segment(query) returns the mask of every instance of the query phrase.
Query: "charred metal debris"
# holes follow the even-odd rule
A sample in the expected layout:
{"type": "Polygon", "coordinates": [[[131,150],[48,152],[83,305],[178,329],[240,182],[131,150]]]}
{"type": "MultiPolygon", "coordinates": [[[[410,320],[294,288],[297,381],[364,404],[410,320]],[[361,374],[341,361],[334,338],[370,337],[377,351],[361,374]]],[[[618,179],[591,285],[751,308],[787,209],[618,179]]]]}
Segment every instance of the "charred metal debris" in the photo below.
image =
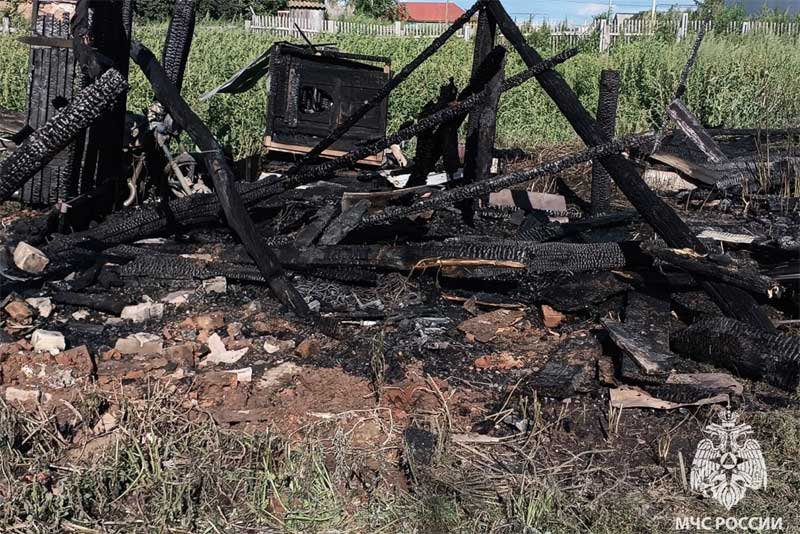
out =
{"type": "Polygon", "coordinates": [[[264,145],[275,159],[235,162],[180,95],[194,28],[195,0],[177,0],[160,61],[132,36],[129,0],[63,2],[71,20],[38,13],[45,0],[34,3],[33,35],[23,38],[32,48],[29,112],[23,117],[0,112],[0,199],[47,210],[42,214],[18,218],[9,228],[0,266],[3,301],[52,295],[55,302],[119,314],[132,297],[120,288],[222,277],[235,284],[267,285],[288,314],[334,336],[366,317],[378,325],[395,320],[388,307],[350,309],[314,298],[315,283],[340,288],[378,286],[400,273],[428,295],[403,313],[447,314],[447,308],[532,310],[533,319],[555,330],[567,316],[582,324],[593,317],[596,337],[615,364],[606,375],[561,353],[530,379],[552,397],[586,391],[589,384],[634,387],[674,402],[695,402],[721,393],[698,375],[706,364],[795,393],[800,383],[800,347],[792,329],[798,322],[798,131],[705,129],[685,100],[685,83],[700,49],[703,33],[699,34],[659,131],[614,137],[618,97],[625,80],[615,71],[602,71],[596,114],[587,110],[555,67],[579,53],[573,48],[546,59],[534,50],[498,1],[480,0],[402,70],[392,76],[390,59],[345,53],[325,44],[278,43],[204,98],[247,91],[270,72],[264,145]],[[498,105],[502,94],[535,78],[587,146],[533,163],[530,154],[495,148],[498,105]],[[461,27],[475,17],[478,23],[471,80],[461,89],[443,74],[441,93],[396,132],[386,135],[388,98],[461,27]],[[144,115],[126,113],[127,76],[130,59],[153,86],[154,101],[144,115]],[[505,71],[509,53],[520,53],[528,68],[513,76],[505,71]],[[192,140],[194,151],[175,151],[182,133],[192,140]],[[587,164],[592,166],[590,182],[570,179],[587,164]],[[417,140],[414,159],[402,152],[411,139],[417,140]],[[65,79],[48,77],[51,70],[64,73],[65,79]]]}

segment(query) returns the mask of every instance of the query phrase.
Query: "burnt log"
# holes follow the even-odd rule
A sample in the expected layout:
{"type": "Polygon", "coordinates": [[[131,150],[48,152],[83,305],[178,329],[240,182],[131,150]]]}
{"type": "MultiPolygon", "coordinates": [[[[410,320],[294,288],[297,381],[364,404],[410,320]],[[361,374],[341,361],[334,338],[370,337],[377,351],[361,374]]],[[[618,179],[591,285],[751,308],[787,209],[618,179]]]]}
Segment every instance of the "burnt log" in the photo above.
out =
{"type": "MultiPolygon", "coordinates": [[[[639,252],[639,244],[634,242],[584,244],[562,243],[525,244],[518,242],[501,241],[492,243],[475,243],[451,242],[401,246],[387,245],[339,245],[331,247],[312,247],[300,249],[289,246],[278,246],[273,250],[283,266],[303,270],[315,266],[376,268],[393,271],[406,271],[464,265],[511,267],[531,273],[576,272],[617,269],[647,265],[649,260],[639,252]]],[[[264,278],[254,270],[249,258],[235,255],[227,261],[204,262],[170,255],[138,254],[134,261],[124,266],[121,271],[124,276],[149,276],[167,279],[178,278],[209,278],[213,276],[225,276],[235,279],[260,281],[264,278]]]]}
{"type": "Polygon", "coordinates": [[[153,88],[156,97],[167,110],[177,125],[187,133],[202,151],[215,188],[216,195],[228,224],[242,241],[271,288],[280,301],[301,316],[309,315],[309,310],[307,304],[297,291],[291,286],[275,256],[258,235],[254,224],[238,191],[234,185],[235,178],[225,158],[222,148],[202,121],[191,109],[168,78],[166,73],[149,50],[136,41],[132,41],[130,53],[132,58],[140,67],[153,88]]]}
{"type": "Polygon", "coordinates": [[[84,307],[107,313],[114,315],[120,315],[124,307],[130,303],[126,300],[106,293],[102,294],[84,293],[62,291],[56,292],[51,295],[52,300],[57,303],[79,307],[84,307]]]}
{"type": "Polygon", "coordinates": [[[118,71],[111,69],[100,76],[97,81],[80,92],[71,103],[63,108],[43,126],[33,133],[10,155],[0,163],[0,200],[6,200],[53,157],[63,149],[84,129],[102,116],[126,92],[128,84],[118,71]]]}
{"type": "Polygon", "coordinates": [[[370,205],[369,200],[360,200],[348,209],[342,212],[325,230],[319,240],[319,244],[325,246],[335,245],[341,242],[352,230],[356,228],[367,211],[370,205]]]}
{"type": "MultiPolygon", "coordinates": [[[[702,255],[707,250],[676,213],[645,184],[634,164],[619,154],[612,154],[599,160],[623,193],[642,216],[672,248],[691,248],[702,255]]],[[[537,80],[584,142],[590,146],[602,145],[608,140],[569,85],[559,73],[553,70],[546,70],[536,76],[537,80]]],[[[775,328],[751,296],[736,288],[700,279],[703,287],[727,315],[770,330],[775,328]]],[[[493,14],[501,31],[517,50],[527,65],[532,66],[542,62],[542,57],[528,43],[524,36],[498,0],[486,0],[487,6],[493,14]]]]}
{"type": "MultiPolygon", "coordinates": [[[[613,138],[615,134],[617,109],[619,97],[620,83],[620,72],[613,70],[602,70],[600,78],[600,87],[596,118],[599,127],[608,138],[613,138]]],[[[592,169],[591,200],[592,215],[598,215],[608,211],[610,207],[611,193],[611,178],[600,162],[594,162],[592,169]]]]}
{"type": "MultiPolygon", "coordinates": [[[[429,130],[418,134],[414,168],[405,187],[425,186],[428,174],[434,170],[435,165],[442,153],[442,146],[443,140],[440,128],[433,131],[429,130]]],[[[453,77],[449,83],[441,87],[438,99],[430,102],[424,107],[419,116],[421,118],[429,116],[433,113],[444,109],[457,99],[458,94],[453,77]]]]}
{"type": "Polygon", "coordinates": [[[652,244],[645,244],[642,249],[646,254],[693,274],[697,274],[709,279],[737,287],[762,297],[773,298],[781,297],[783,290],[782,286],[776,281],[757,272],[739,266],[734,260],[730,259],[724,264],[714,262],[710,257],[700,255],[690,249],[680,250],[658,247],[652,244]]]}
{"type": "Polygon", "coordinates": [[[181,91],[184,74],[193,37],[195,24],[196,0],[177,0],[174,7],[173,14],[168,27],[162,57],[162,64],[169,80],[173,83],[179,92],[181,91]]]}
{"type": "Polygon", "coordinates": [[[450,27],[441,34],[413,60],[407,64],[404,68],[388,81],[384,87],[364,104],[335,128],[310,151],[294,166],[288,172],[289,176],[298,173],[306,163],[317,157],[332,145],[363,118],[370,111],[378,105],[397,87],[402,83],[421,65],[441,48],[449,38],[465,25],[482,6],[484,0],[479,0],[456,20],[450,27]]]}
{"type": "Polygon", "coordinates": [[[800,385],[800,337],[766,331],[728,318],[719,317],[700,321],[671,337],[672,350],[685,357],[724,368],[744,377],[763,381],[796,394],[800,385]]]}

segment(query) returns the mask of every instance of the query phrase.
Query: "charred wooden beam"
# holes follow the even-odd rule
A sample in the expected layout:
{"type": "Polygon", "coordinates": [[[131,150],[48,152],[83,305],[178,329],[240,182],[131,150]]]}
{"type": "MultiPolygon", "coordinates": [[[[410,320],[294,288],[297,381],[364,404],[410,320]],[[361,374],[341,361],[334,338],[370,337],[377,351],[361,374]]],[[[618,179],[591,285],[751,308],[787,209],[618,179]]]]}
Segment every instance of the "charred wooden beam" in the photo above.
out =
{"type": "MultiPolygon", "coordinates": [[[[620,83],[620,72],[615,70],[602,70],[600,78],[600,88],[596,116],[598,125],[607,138],[613,138],[615,134],[617,109],[619,97],[620,83]]],[[[592,214],[596,216],[609,211],[611,196],[611,178],[600,162],[594,162],[592,169],[591,204],[592,214]]]]}
{"type": "Polygon", "coordinates": [[[345,134],[368,113],[379,104],[397,87],[402,83],[421,65],[441,48],[449,38],[467,23],[483,4],[483,0],[479,0],[456,20],[447,30],[440,35],[413,60],[387,82],[385,86],[362,106],[335,128],[310,151],[305,155],[299,163],[289,170],[288,175],[295,174],[308,162],[317,157],[345,134]]]}
{"type": "Polygon", "coordinates": [[[178,91],[152,53],[138,42],[133,41],[131,45],[131,57],[140,67],[153,88],[156,97],[168,111],[174,120],[192,139],[202,151],[215,188],[215,192],[228,224],[240,238],[273,291],[280,301],[302,316],[309,315],[309,310],[307,304],[297,291],[291,286],[274,254],[261,240],[248,213],[244,202],[234,184],[235,179],[232,171],[228,165],[221,147],[213,135],[180,95],[178,91]]]}
{"type": "Polygon", "coordinates": [[[110,295],[106,293],[102,294],[97,294],[60,291],[52,294],[51,297],[54,302],[79,307],[85,307],[99,311],[115,315],[119,315],[125,306],[129,304],[127,300],[110,295]]]}
{"type": "Polygon", "coordinates": [[[370,205],[369,200],[360,200],[348,209],[342,212],[325,230],[319,241],[319,244],[325,246],[335,245],[341,242],[352,230],[356,228],[367,211],[370,205]]]}
{"type": "MultiPolygon", "coordinates": [[[[650,337],[640,334],[627,326],[605,318],[602,322],[612,340],[626,356],[630,357],[644,374],[664,379],[672,369],[672,362],[674,355],[665,352],[653,343],[650,337]]],[[[658,328],[665,325],[657,325],[658,328]]]]}
{"type": "Polygon", "coordinates": [[[707,256],[701,255],[690,249],[672,249],[659,247],[652,244],[644,244],[643,251],[653,257],[691,273],[700,275],[706,278],[737,287],[762,297],[773,298],[781,297],[784,288],[776,281],[757,272],[741,267],[732,258],[727,264],[717,263],[707,256]]]}
{"type": "Polygon", "coordinates": [[[97,81],[79,93],[72,102],[63,108],[43,126],[29,136],[16,151],[0,163],[0,200],[6,200],[85,128],[102,116],[104,112],[111,108],[129,86],[118,71],[111,69],[100,76],[97,81]]]}
{"type": "MultiPolygon", "coordinates": [[[[706,252],[705,248],[679,216],[644,183],[635,165],[617,153],[600,159],[601,163],[623,193],[642,216],[672,248],[691,248],[702,254],[706,252]]],[[[540,84],[585,143],[590,146],[602,145],[608,140],[571,88],[560,74],[553,70],[547,70],[536,76],[540,84]]],[[[712,282],[702,281],[703,286],[727,314],[763,328],[775,328],[752,298],[738,289],[712,282]]],[[[542,62],[542,57],[527,42],[524,36],[498,0],[486,0],[488,8],[492,11],[502,32],[518,51],[527,65],[531,66],[542,62]]]]}
{"type": "Polygon", "coordinates": [[[748,378],[765,381],[774,386],[796,393],[800,384],[800,337],[766,331],[741,322],[726,318],[719,317],[700,321],[673,336],[671,340],[672,349],[682,356],[721,367],[748,378]]]}

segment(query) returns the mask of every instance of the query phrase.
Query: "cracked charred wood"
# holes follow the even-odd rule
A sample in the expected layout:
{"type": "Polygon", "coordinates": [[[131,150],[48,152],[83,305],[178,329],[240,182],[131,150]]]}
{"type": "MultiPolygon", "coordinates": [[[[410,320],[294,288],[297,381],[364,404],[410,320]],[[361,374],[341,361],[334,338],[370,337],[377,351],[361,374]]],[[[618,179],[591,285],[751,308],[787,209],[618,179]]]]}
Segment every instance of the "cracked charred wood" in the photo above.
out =
{"type": "Polygon", "coordinates": [[[671,348],[682,356],[728,369],[732,372],[748,378],[765,381],[769,384],[796,393],[800,384],[800,337],[766,331],[729,318],[719,317],[700,321],[671,337],[671,348]]]}
{"type": "Polygon", "coordinates": [[[381,212],[369,216],[364,219],[362,225],[370,225],[393,221],[412,214],[448,206],[462,200],[476,198],[494,191],[529,181],[535,178],[555,174],[575,165],[587,162],[598,157],[618,153],[632,146],[638,146],[652,142],[653,134],[642,134],[618,140],[616,140],[578,152],[544,164],[529,170],[497,177],[453,189],[439,194],[409,206],[388,207],[381,212]]]}
{"type": "Polygon", "coordinates": [[[193,37],[195,24],[196,0],[176,0],[168,28],[162,58],[162,64],[169,80],[173,83],[179,92],[181,91],[184,74],[193,37]]]}
{"type": "MultiPolygon", "coordinates": [[[[596,117],[598,126],[607,138],[613,138],[615,134],[617,109],[619,97],[620,83],[620,72],[615,70],[602,70],[600,77],[600,86],[596,117]]],[[[592,167],[591,202],[592,215],[598,215],[608,211],[610,207],[611,193],[611,178],[600,162],[595,162],[592,167]]]]}
{"type": "MultiPolygon", "coordinates": [[[[623,193],[642,216],[672,248],[691,248],[701,254],[706,252],[705,248],[676,213],[645,184],[634,164],[618,153],[600,159],[601,163],[623,193]]],[[[609,140],[604,134],[581,103],[576,94],[560,74],[554,70],[546,70],[536,76],[537,80],[584,142],[590,146],[601,145],[609,140]]],[[[721,307],[727,315],[763,328],[774,329],[774,327],[752,297],[738,289],[722,284],[701,280],[703,286],[721,307]]],[[[537,65],[543,58],[529,45],[524,36],[498,0],[486,0],[486,4],[493,14],[503,35],[512,43],[528,66],[537,65]]]]}
{"type": "Polygon", "coordinates": [[[7,200],[16,191],[36,172],[61,150],[77,135],[85,128],[102,116],[105,111],[111,108],[127,88],[127,82],[117,70],[109,69],[97,81],[80,92],[71,103],[63,108],[43,126],[29,136],[17,150],[0,163],[0,200],[7,200]]]}
{"type": "Polygon", "coordinates": [[[239,193],[234,184],[234,176],[226,161],[222,149],[213,135],[180,95],[175,86],[171,83],[163,69],[149,50],[136,41],[131,41],[131,57],[140,67],[153,88],[156,97],[171,115],[176,124],[187,133],[203,152],[207,168],[212,178],[216,193],[228,224],[242,241],[271,288],[280,301],[301,316],[307,316],[310,312],[304,299],[290,284],[274,254],[257,234],[255,226],[239,193]]]}
{"type": "MultiPolygon", "coordinates": [[[[505,66],[505,56],[499,65],[496,73],[488,83],[485,90],[487,97],[479,107],[473,111],[470,117],[471,124],[467,132],[464,167],[464,179],[467,184],[473,183],[477,180],[484,180],[490,178],[495,142],[497,114],[504,76],[505,66]]],[[[474,198],[465,200],[459,205],[464,220],[471,224],[474,218],[474,198]]]]}
{"type": "MultiPolygon", "coordinates": [[[[375,268],[404,271],[452,266],[459,267],[473,265],[480,267],[492,265],[502,268],[509,266],[532,273],[561,272],[577,272],[647,265],[648,259],[640,253],[638,242],[587,244],[552,243],[523,245],[518,242],[504,242],[487,244],[452,242],[402,246],[384,245],[343,245],[298,249],[292,246],[277,246],[274,250],[281,263],[288,268],[302,270],[317,266],[375,268]]],[[[210,262],[164,254],[136,254],[135,259],[122,268],[121,273],[126,276],[152,276],[166,279],[181,278],[206,278],[222,275],[241,280],[262,281],[254,273],[250,258],[239,255],[226,255],[228,262],[210,262]]]]}
{"type": "Polygon", "coordinates": [[[687,137],[708,157],[709,161],[716,163],[728,162],[728,158],[714,139],[702,126],[697,118],[679,98],[675,98],[667,107],[667,112],[687,137]]]}
{"type": "MultiPolygon", "coordinates": [[[[672,368],[672,361],[675,357],[654,344],[649,336],[643,335],[623,324],[607,319],[603,319],[602,323],[606,329],[611,339],[618,348],[635,363],[644,374],[665,379],[672,368]]],[[[657,327],[663,327],[663,325],[653,325],[657,327]]]]}
{"type": "Polygon", "coordinates": [[[332,145],[346,133],[374,108],[378,105],[397,87],[402,83],[421,65],[441,48],[449,38],[465,25],[482,6],[484,0],[480,0],[467,10],[446,30],[435,39],[431,44],[387,82],[385,86],[362,106],[346,118],[342,123],[338,125],[294,166],[287,172],[290,176],[298,173],[304,165],[315,158],[332,145]]]}
{"type": "Polygon", "coordinates": [[[304,248],[313,244],[315,240],[319,237],[328,225],[337,215],[337,207],[334,205],[326,205],[317,212],[310,223],[309,223],[298,231],[295,236],[295,245],[299,248],[304,248]]]}
{"type": "Polygon", "coordinates": [[[106,293],[102,294],[96,294],[81,292],[82,293],[62,291],[63,292],[56,292],[51,295],[52,300],[57,303],[79,307],[85,307],[99,311],[119,316],[124,307],[130,303],[126,300],[106,293]]]}
{"type": "Polygon", "coordinates": [[[325,246],[335,245],[341,242],[352,230],[356,228],[367,211],[370,205],[369,200],[361,200],[342,213],[335,219],[331,223],[325,230],[319,240],[319,244],[325,246]]]}
{"type": "Polygon", "coordinates": [[[749,270],[739,265],[732,258],[727,258],[726,263],[717,263],[708,256],[701,255],[690,249],[672,249],[659,247],[652,244],[645,244],[642,249],[646,254],[693,274],[699,274],[706,278],[740,288],[762,297],[777,298],[783,294],[783,287],[776,281],[755,271],[749,270]]]}

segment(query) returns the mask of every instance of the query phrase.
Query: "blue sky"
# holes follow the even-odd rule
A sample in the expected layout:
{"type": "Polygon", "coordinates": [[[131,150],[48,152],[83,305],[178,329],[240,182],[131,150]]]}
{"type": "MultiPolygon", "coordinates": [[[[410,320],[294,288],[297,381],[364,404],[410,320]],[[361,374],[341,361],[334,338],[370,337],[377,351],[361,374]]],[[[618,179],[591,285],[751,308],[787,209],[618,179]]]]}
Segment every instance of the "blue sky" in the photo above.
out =
{"type": "MultiPolygon", "coordinates": [[[[581,23],[591,20],[592,16],[608,10],[608,0],[546,0],[501,0],[504,6],[514,18],[527,19],[532,16],[538,21],[544,19],[557,22],[565,20],[576,23],[581,23]]],[[[617,12],[636,12],[650,9],[652,5],[652,0],[612,0],[612,11],[617,12]]],[[[666,10],[672,5],[693,5],[692,0],[678,0],[672,3],[661,0],[656,0],[657,10],[666,10]]],[[[462,7],[466,8],[473,4],[473,0],[457,0],[454,2],[462,7]]]]}

